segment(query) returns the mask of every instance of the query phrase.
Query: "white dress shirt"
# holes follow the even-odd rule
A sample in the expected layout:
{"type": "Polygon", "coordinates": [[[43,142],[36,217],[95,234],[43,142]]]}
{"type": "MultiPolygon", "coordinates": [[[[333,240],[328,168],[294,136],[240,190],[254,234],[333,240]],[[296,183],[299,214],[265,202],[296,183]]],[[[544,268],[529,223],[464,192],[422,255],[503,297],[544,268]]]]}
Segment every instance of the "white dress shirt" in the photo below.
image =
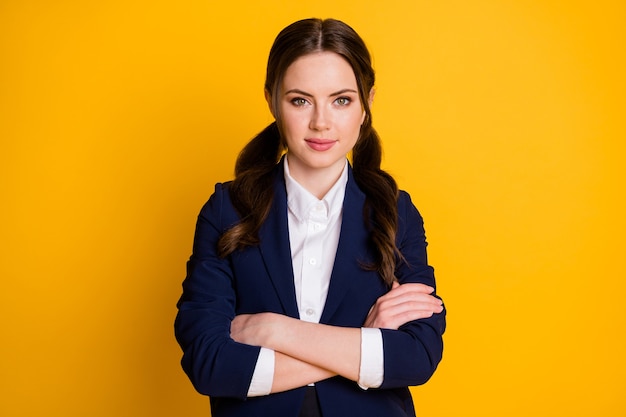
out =
{"type": "MultiPolygon", "coordinates": [[[[339,179],[321,200],[309,192],[290,176],[287,156],[284,162],[284,172],[287,194],[289,235],[294,275],[294,284],[300,319],[308,322],[319,323],[326,300],[340,235],[343,203],[348,176],[347,162],[339,179]]],[[[364,389],[379,387],[383,382],[383,355],[382,336],[379,329],[361,328],[361,360],[358,384],[364,389]]],[[[270,393],[273,380],[275,356],[271,349],[261,348],[249,390],[248,396],[266,395],[270,393]]]]}

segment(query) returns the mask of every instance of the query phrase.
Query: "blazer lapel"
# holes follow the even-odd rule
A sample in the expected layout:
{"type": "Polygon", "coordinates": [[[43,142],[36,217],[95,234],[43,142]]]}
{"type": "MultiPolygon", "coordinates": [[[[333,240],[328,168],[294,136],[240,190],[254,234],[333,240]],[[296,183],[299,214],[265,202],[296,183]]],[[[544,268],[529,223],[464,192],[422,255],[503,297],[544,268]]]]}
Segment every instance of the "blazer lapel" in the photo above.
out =
{"type": "Polygon", "coordinates": [[[259,247],[268,272],[285,314],[295,318],[299,317],[295,292],[293,270],[289,240],[289,236],[287,212],[287,198],[283,174],[283,163],[277,164],[273,206],[266,220],[259,231],[260,243],[259,247]]]}
{"type": "Polygon", "coordinates": [[[350,167],[343,207],[341,231],[326,302],[320,321],[324,323],[328,323],[348,292],[351,286],[355,285],[355,278],[364,273],[359,262],[371,262],[371,255],[368,250],[368,237],[363,218],[363,209],[365,202],[365,195],[358,187],[354,180],[351,168],[350,167]]]}

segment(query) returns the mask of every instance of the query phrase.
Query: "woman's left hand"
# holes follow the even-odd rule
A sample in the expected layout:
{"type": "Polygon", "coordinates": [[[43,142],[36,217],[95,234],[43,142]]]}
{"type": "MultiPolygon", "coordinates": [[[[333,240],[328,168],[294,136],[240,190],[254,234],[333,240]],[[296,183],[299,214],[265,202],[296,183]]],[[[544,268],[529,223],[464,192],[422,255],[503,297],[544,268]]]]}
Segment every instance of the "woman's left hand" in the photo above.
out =
{"type": "Polygon", "coordinates": [[[379,298],[370,310],[363,327],[384,328],[396,330],[401,326],[407,322],[432,316],[432,315],[443,311],[443,306],[441,300],[431,295],[435,290],[431,287],[423,284],[413,283],[401,284],[394,282],[390,291],[379,298]]]}

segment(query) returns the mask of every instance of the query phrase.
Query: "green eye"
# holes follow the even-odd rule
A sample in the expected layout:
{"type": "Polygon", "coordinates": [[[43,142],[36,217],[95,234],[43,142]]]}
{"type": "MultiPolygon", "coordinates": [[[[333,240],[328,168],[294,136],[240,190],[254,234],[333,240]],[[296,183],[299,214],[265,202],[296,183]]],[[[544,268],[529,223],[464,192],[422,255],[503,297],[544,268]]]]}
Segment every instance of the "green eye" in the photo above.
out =
{"type": "Polygon", "coordinates": [[[306,105],[307,103],[306,99],[302,98],[295,98],[291,100],[292,104],[299,107],[302,106],[306,105]]]}
{"type": "Polygon", "coordinates": [[[340,106],[345,106],[349,104],[350,104],[351,100],[350,98],[346,97],[338,97],[335,102],[340,106]]]}

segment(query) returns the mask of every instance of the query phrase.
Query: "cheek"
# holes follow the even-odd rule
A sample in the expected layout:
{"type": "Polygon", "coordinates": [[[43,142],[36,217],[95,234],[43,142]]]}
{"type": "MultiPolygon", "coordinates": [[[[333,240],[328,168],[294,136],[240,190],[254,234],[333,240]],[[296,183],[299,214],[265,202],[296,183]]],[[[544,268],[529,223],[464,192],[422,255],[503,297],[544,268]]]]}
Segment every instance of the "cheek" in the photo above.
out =
{"type": "Polygon", "coordinates": [[[287,142],[291,142],[295,138],[303,135],[303,133],[307,128],[307,123],[304,117],[300,114],[296,112],[290,111],[284,111],[281,115],[281,120],[282,132],[284,136],[284,140],[287,142]]]}
{"type": "Polygon", "coordinates": [[[361,127],[365,120],[365,116],[366,116],[365,112],[355,112],[348,118],[344,119],[344,125],[347,130],[360,131],[361,127]]]}
{"type": "Polygon", "coordinates": [[[300,130],[301,130],[302,123],[301,119],[292,117],[286,117],[283,121],[283,125],[286,131],[292,132],[296,132],[300,130]]]}

